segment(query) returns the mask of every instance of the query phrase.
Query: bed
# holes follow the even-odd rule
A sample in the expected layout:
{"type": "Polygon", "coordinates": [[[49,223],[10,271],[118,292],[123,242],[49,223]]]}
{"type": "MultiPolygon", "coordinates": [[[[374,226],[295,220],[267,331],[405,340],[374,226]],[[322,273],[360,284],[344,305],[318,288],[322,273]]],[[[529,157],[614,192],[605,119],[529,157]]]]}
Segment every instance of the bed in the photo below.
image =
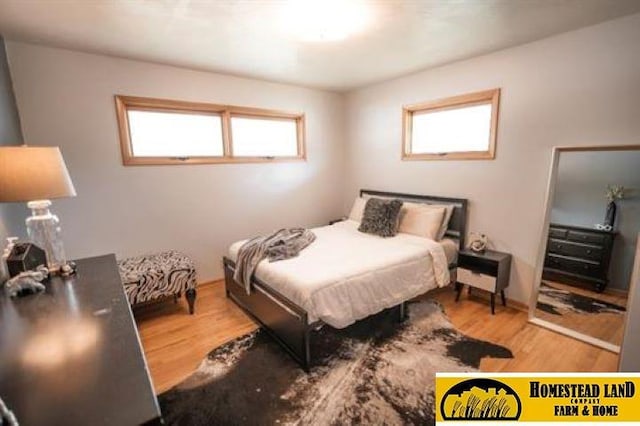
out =
{"type": "Polygon", "coordinates": [[[251,283],[251,291],[248,295],[244,287],[234,281],[235,261],[239,249],[245,241],[234,242],[224,260],[226,295],[255,320],[307,371],[311,365],[310,342],[312,331],[325,324],[338,328],[343,328],[363,318],[389,308],[397,309],[399,321],[405,318],[405,302],[434,288],[449,284],[451,272],[456,266],[457,252],[464,244],[467,203],[465,199],[450,198],[361,190],[361,197],[397,198],[407,202],[452,205],[453,210],[444,239],[438,242],[417,236],[401,233],[391,238],[383,238],[359,232],[358,223],[348,219],[326,226],[313,229],[317,240],[295,258],[271,263],[265,260],[259,264],[251,283]]]}

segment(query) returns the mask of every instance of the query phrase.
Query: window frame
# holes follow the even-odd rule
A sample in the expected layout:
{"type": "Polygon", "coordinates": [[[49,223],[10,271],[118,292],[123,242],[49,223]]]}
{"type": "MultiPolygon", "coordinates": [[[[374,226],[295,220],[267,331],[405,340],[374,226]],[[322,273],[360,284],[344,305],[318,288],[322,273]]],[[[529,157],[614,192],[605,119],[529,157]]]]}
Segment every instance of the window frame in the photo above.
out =
{"type": "Polygon", "coordinates": [[[124,166],[159,165],[213,164],[236,163],[255,163],[301,161],[306,161],[305,120],[305,114],[266,109],[174,100],[121,95],[115,95],[116,111],[122,159],[124,166]],[[134,156],[130,132],[128,113],[129,109],[141,111],[187,113],[219,115],[221,119],[222,128],[223,156],[170,157],[156,156],[150,157],[134,156]],[[237,157],[233,156],[233,137],[231,129],[231,116],[238,116],[261,119],[294,120],[296,124],[297,156],[247,156],[237,157]]]}
{"type": "Polygon", "coordinates": [[[404,106],[402,114],[402,160],[478,160],[495,159],[499,111],[500,88],[488,90],[450,97],[437,100],[404,106]],[[433,153],[411,153],[412,139],[412,122],[414,114],[420,114],[488,104],[492,106],[488,148],[484,151],[468,151],[433,153]]]}

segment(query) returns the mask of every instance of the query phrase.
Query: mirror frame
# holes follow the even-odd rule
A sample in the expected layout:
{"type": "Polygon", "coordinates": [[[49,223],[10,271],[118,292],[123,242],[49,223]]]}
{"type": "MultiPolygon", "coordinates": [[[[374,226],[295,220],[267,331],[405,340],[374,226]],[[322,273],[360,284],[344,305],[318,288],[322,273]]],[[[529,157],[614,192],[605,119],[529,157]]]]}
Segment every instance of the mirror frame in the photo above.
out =
{"type": "MultiPolygon", "coordinates": [[[[548,177],[546,196],[544,206],[543,226],[541,231],[537,257],[535,266],[534,279],[529,305],[528,320],[531,323],[610,351],[616,353],[620,353],[620,346],[579,332],[536,317],[535,313],[540,286],[542,279],[548,232],[549,231],[551,211],[553,206],[553,200],[555,193],[555,186],[560,158],[562,152],[618,151],[623,151],[627,150],[632,151],[640,150],[640,145],[596,145],[592,146],[555,146],[552,151],[551,165],[548,177]]],[[[625,317],[624,326],[625,329],[628,318],[625,317]]],[[[629,298],[627,301],[627,313],[629,309],[629,298]]],[[[631,293],[633,283],[630,283],[630,291],[631,293]]]]}

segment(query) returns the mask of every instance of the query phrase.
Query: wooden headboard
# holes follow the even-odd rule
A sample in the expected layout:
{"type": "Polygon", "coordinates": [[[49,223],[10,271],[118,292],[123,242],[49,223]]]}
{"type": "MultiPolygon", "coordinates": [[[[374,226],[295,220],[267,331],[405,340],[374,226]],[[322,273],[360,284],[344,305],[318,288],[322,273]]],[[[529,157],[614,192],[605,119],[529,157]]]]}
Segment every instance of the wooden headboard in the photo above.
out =
{"type": "Polygon", "coordinates": [[[447,231],[445,235],[450,238],[455,239],[459,242],[459,248],[464,250],[465,244],[467,213],[467,199],[441,197],[435,196],[420,195],[389,192],[361,189],[360,196],[368,195],[374,197],[396,198],[403,201],[430,204],[442,204],[453,205],[454,209],[451,217],[447,231]]]}

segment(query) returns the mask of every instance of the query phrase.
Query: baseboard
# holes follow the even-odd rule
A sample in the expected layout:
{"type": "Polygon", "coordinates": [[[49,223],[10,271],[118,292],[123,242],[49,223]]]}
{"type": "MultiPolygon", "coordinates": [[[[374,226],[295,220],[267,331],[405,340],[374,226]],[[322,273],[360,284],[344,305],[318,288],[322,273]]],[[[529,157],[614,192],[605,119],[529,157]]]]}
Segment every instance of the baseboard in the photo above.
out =
{"type": "Polygon", "coordinates": [[[212,286],[222,284],[224,284],[224,279],[214,279],[216,280],[212,280],[200,282],[196,285],[199,287],[208,286],[212,286]]]}
{"type": "MultiPolygon", "coordinates": [[[[507,306],[522,312],[528,313],[529,309],[529,305],[528,304],[506,297],[507,306]]],[[[455,283],[451,283],[446,286],[436,289],[430,291],[427,294],[441,293],[447,291],[455,291],[455,283]]],[[[473,297],[478,297],[479,295],[483,295],[482,298],[487,297],[487,302],[489,299],[489,292],[482,290],[478,289],[474,289],[473,297]]],[[[499,298],[499,295],[496,296],[499,298]]],[[[496,302],[499,303],[499,300],[496,302]]]]}
{"type": "Polygon", "coordinates": [[[512,299],[507,298],[507,305],[514,308],[514,309],[528,313],[529,309],[529,305],[525,303],[512,299]]]}
{"type": "Polygon", "coordinates": [[[604,288],[606,289],[602,292],[605,294],[610,294],[618,296],[628,296],[629,290],[627,289],[608,288],[604,288]]]}
{"type": "MultiPolygon", "coordinates": [[[[508,308],[512,308],[519,311],[523,312],[528,313],[529,309],[529,305],[524,303],[507,297],[506,300],[506,304],[508,308]]],[[[478,294],[486,295],[488,302],[490,293],[479,289],[473,289],[474,292],[472,297],[478,297],[478,294]]],[[[500,296],[496,294],[496,306],[501,305],[500,296]]]]}

